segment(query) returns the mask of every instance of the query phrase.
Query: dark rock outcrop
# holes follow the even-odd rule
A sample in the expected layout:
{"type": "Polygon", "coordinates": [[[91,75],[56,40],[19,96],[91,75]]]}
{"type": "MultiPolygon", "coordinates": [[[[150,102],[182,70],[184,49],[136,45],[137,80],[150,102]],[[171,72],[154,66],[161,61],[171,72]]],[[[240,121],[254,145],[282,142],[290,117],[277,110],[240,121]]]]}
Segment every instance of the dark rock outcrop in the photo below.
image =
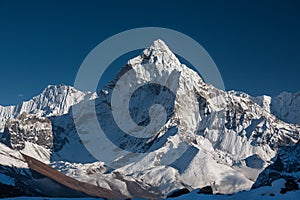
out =
{"type": "MultiPolygon", "coordinates": [[[[257,188],[263,186],[271,185],[273,181],[277,180],[281,178],[285,179],[286,181],[286,188],[290,188],[291,183],[295,182],[296,183],[299,178],[299,174],[300,168],[300,145],[299,141],[296,145],[283,147],[279,150],[277,155],[273,164],[269,165],[258,177],[255,183],[253,184],[252,188],[257,188]]],[[[289,191],[291,190],[287,190],[285,191],[289,191]]]]}
{"type": "Polygon", "coordinates": [[[299,187],[296,181],[292,178],[286,178],[285,188],[282,188],[280,192],[280,193],[284,194],[289,191],[298,190],[299,190],[299,187]]]}
{"type": "Polygon", "coordinates": [[[182,195],[190,193],[190,191],[186,188],[181,188],[183,189],[179,189],[174,191],[167,195],[167,198],[171,198],[178,197],[182,195]]]}
{"type": "Polygon", "coordinates": [[[5,127],[4,132],[0,141],[13,149],[21,150],[25,148],[25,142],[30,142],[38,145],[50,150],[53,146],[53,137],[51,121],[48,118],[35,116],[36,115],[31,115],[26,113],[22,113],[21,115],[14,119],[7,120],[5,127]]]}
{"type": "Polygon", "coordinates": [[[211,186],[206,186],[202,188],[201,188],[199,192],[196,193],[200,194],[213,194],[213,190],[211,186]]]}

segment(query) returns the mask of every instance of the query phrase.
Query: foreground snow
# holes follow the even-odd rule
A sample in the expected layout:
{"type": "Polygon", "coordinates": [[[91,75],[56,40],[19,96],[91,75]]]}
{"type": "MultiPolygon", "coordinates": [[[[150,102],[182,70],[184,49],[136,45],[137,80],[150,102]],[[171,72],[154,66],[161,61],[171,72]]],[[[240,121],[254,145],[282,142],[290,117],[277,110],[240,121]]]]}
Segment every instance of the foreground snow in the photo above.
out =
{"type": "Polygon", "coordinates": [[[274,181],[271,186],[267,186],[247,191],[242,191],[232,195],[211,195],[199,194],[198,195],[196,191],[194,191],[186,195],[181,196],[173,199],[183,200],[188,199],[210,199],[219,200],[228,199],[232,200],[249,199],[253,200],[258,199],[256,200],[265,199],[273,199],[271,200],[278,199],[299,199],[300,195],[300,190],[288,192],[285,194],[281,194],[280,192],[281,188],[285,188],[285,181],[284,179],[280,179],[275,181],[274,181]]]}
{"type": "MultiPolygon", "coordinates": [[[[279,179],[281,180],[274,181],[272,185],[273,186],[267,186],[252,190],[239,192],[235,194],[231,195],[218,195],[214,194],[214,195],[199,194],[198,195],[196,190],[188,194],[178,197],[169,199],[184,200],[198,199],[205,200],[211,200],[209,199],[218,200],[238,200],[242,199],[245,200],[249,199],[254,200],[269,200],[267,199],[276,200],[290,200],[299,199],[300,195],[300,190],[288,192],[285,194],[281,194],[280,191],[284,186],[285,180],[283,179],[279,179]]],[[[15,200],[22,199],[27,200],[31,199],[38,200],[50,199],[61,200],[70,200],[70,198],[59,198],[31,197],[19,197],[17,198],[5,198],[7,199],[11,199],[15,200]]],[[[97,198],[79,198],[81,199],[88,200],[93,200],[97,198]]]]}

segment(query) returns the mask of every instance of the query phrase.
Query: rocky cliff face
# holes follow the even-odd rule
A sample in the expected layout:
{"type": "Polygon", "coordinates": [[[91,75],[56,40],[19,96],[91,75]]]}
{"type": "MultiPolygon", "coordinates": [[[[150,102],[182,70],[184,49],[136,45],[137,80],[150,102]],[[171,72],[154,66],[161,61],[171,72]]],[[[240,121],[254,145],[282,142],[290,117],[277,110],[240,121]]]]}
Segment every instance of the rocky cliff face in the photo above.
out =
{"type": "Polygon", "coordinates": [[[47,149],[51,149],[53,146],[53,135],[51,121],[47,118],[43,117],[39,117],[35,115],[30,115],[26,113],[22,113],[21,115],[14,119],[7,120],[5,127],[4,132],[1,139],[2,142],[13,149],[20,150],[24,150],[26,142],[38,145],[47,149]]]}

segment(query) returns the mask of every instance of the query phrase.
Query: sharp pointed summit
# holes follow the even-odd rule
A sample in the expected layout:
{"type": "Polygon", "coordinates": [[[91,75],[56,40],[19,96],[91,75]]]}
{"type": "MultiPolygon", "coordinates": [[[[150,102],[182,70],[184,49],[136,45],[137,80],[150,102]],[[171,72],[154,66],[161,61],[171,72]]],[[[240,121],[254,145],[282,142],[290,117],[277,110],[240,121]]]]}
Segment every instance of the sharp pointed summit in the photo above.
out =
{"type": "Polygon", "coordinates": [[[154,64],[159,67],[163,67],[167,69],[178,69],[182,66],[179,60],[176,56],[169,48],[166,44],[165,42],[160,39],[158,39],[153,42],[151,46],[143,50],[142,54],[139,56],[130,60],[129,60],[128,64],[132,65],[139,64],[145,64],[149,63],[150,64],[154,64]]]}
{"type": "Polygon", "coordinates": [[[164,41],[160,39],[156,40],[155,40],[150,47],[145,49],[144,54],[153,55],[159,55],[163,54],[168,55],[174,58],[176,58],[175,54],[172,52],[164,41]]]}
{"type": "Polygon", "coordinates": [[[154,41],[153,41],[152,45],[148,48],[151,49],[160,49],[160,51],[170,51],[169,47],[167,45],[163,40],[159,39],[158,39],[154,41]]]}

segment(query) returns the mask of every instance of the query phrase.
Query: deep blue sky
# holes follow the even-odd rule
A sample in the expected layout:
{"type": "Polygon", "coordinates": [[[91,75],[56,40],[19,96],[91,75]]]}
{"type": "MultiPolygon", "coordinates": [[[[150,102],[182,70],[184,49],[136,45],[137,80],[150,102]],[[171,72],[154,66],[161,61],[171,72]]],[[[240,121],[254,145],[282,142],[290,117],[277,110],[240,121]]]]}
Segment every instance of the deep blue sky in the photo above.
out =
{"type": "Polygon", "coordinates": [[[85,57],[94,47],[107,38],[119,32],[136,27],[155,26],[173,29],[189,35],[200,43],[208,52],[214,60],[222,75],[226,89],[233,89],[247,92],[252,95],[276,95],[283,91],[300,92],[300,82],[299,78],[300,70],[300,4],[296,1],[278,1],[274,0],[266,1],[179,1],[175,0],[171,1],[118,1],[57,1],[28,1],[0,0],[0,65],[1,69],[0,88],[0,105],[16,104],[28,99],[39,93],[49,84],[73,84],[77,70],[85,57]]]}

